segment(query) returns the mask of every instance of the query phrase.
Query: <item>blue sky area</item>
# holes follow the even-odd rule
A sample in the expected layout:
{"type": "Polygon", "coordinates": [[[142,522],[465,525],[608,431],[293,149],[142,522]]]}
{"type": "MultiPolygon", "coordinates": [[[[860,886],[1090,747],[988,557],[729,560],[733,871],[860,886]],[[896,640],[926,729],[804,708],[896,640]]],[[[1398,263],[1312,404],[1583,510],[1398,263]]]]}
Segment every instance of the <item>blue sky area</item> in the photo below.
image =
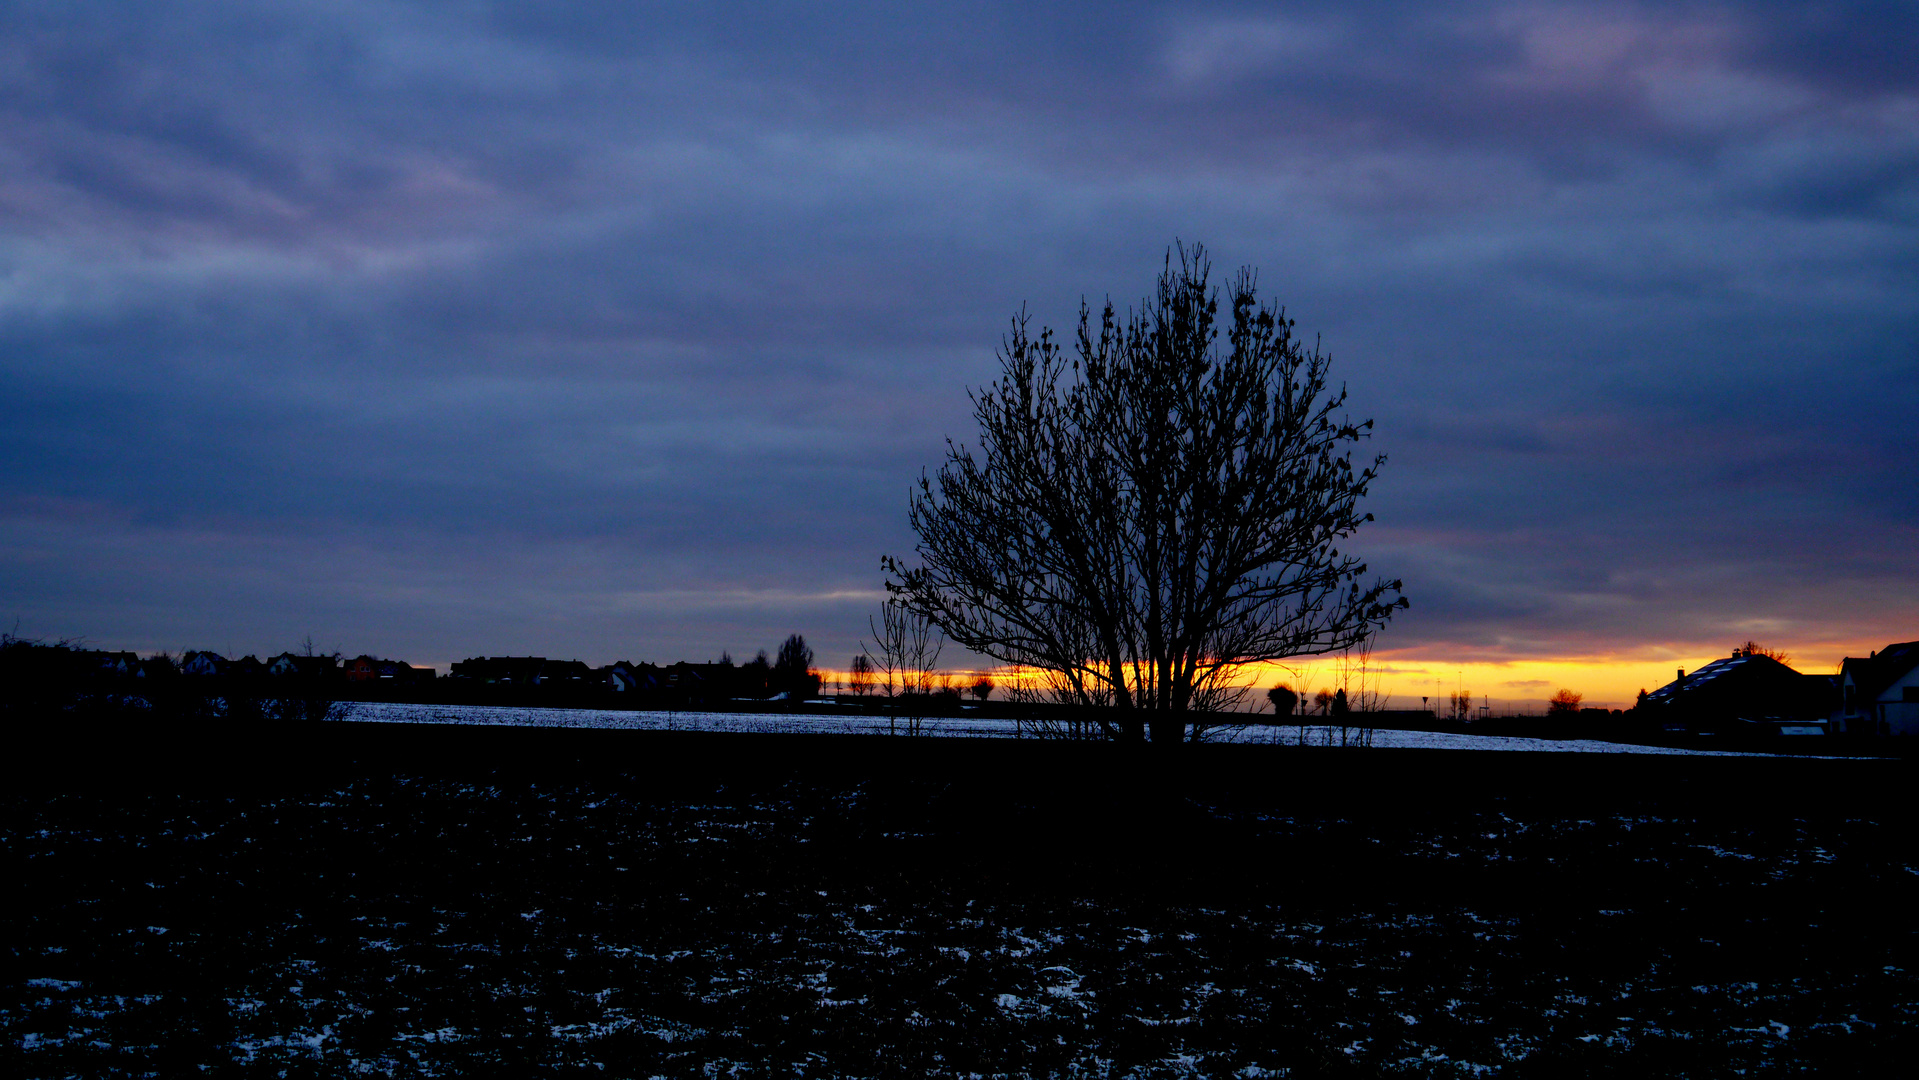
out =
{"type": "Polygon", "coordinates": [[[1174,239],[1205,241],[1223,270],[1244,264],[1327,351],[1388,460],[1357,547],[1413,599],[1379,646],[1407,662],[1521,664],[1582,658],[1720,655],[1749,636],[1787,645],[1812,667],[1919,631],[1919,9],[1910,4],[1625,4],[953,5],[283,2],[59,3],[0,6],[0,617],[29,637],[81,636],[106,647],[272,653],[300,641],[436,664],[483,653],[670,660],[748,654],[802,631],[830,665],[853,653],[880,594],[879,555],[909,552],[908,485],[972,428],[966,392],[995,374],[994,348],[1017,307],[1064,327],[1082,299],[1136,302],[1174,239]]]}

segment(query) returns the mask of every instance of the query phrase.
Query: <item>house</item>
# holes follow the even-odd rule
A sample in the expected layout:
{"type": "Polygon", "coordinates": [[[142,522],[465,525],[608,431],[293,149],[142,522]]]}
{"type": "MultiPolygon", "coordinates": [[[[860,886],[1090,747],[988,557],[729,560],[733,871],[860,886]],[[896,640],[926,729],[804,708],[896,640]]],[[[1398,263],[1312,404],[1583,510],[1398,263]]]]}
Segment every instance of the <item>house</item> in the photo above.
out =
{"type": "Polygon", "coordinates": [[[1805,675],[1769,656],[1738,650],[1729,657],[1715,660],[1688,674],[1680,668],[1674,681],[1648,694],[1641,707],[1667,731],[1724,734],[1809,733],[1822,732],[1832,707],[1830,677],[1805,675]]]}
{"type": "Polygon", "coordinates": [[[1840,701],[1832,716],[1834,729],[1849,734],[1882,735],[1919,735],[1919,640],[1888,645],[1864,658],[1849,657],[1843,660],[1837,681],[1840,701]]]}
{"type": "Polygon", "coordinates": [[[566,686],[582,688],[597,684],[593,670],[583,662],[576,660],[561,661],[551,660],[545,663],[537,677],[537,682],[544,686],[566,686]]]}
{"type": "Polygon", "coordinates": [[[329,678],[337,673],[338,659],[334,656],[305,655],[286,652],[270,658],[265,665],[266,674],[276,677],[302,675],[317,678],[329,678]]]}
{"type": "Polygon", "coordinates": [[[667,673],[660,667],[649,662],[643,662],[632,667],[632,671],[636,690],[649,694],[657,694],[667,686],[667,673]]]}
{"type": "Polygon", "coordinates": [[[351,682],[375,681],[398,682],[410,682],[433,678],[435,673],[431,668],[416,668],[400,661],[362,655],[342,664],[342,677],[351,682]]]}
{"type": "Polygon", "coordinates": [[[532,684],[545,660],[539,657],[471,657],[451,664],[449,678],[484,684],[532,684]]]}
{"type": "Polygon", "coordinates": [[[593,671],[594,684],[598,689],[619,694],[641,696],[649,699],[659,696],[668,686],[668,673],[654,664],[645,662],[635,664],[622,660],[593,671]]]}
{"type": "Polygon", "coordinates": [[[669,697],[681,703],[708,703],[728,697],[737,670],[731,662],[699,664],[682,661],[664,669],[662,681],[669,697]]]}
{"type": "Polygon", "coordinates": [[[485,684],[505,684],[519,686],[537,685],[547,661],[544,657],[476,657],[457,662],[451,665],[449,676],[455,679],[462,679],[485,684]]]}
{"type": "Polygon", "coordinates": [[[635,665],[623,660],[595,670],[593,674],[597,685],[603,689],[618,693],[650,692],[658,688],[657,675],[650,664],[635,665]]]}
{"type": "Polygon", "coordinates": [[[594,682],[597,687],[616,693],[629,693],[636,689],[630,667],[621,663],[617,663],[593,670],[594,682]]]}
{"type": "Polygon", "coordinates": [[[228,662],[219,654],[208,651],[186,651],[181,657],[178,669],[180,674],[194,676],[214,676],[225,673],[228,662]]]}
{"type": "Polygon", "coordinates": [[[434,668],[417,666],[394,660],[381,660],[377,668],[380,678],[404,682],[422,682],[434,679],[438,675],[434,668]]]}
{"type": "Polygon", "coordinates": [[[76,653],[84,671],[90,675],[112,678],[132,676],[137,678],[143,674],[141,662],[135,653],[88,650],[76,653]]]}

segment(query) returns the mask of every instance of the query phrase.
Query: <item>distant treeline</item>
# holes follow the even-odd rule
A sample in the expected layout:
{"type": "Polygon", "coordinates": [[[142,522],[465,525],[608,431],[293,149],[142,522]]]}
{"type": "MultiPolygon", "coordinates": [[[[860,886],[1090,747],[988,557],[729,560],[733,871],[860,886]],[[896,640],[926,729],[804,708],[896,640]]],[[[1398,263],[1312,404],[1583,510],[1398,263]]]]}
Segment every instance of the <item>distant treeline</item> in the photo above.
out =
{"type": "MultiPolygon", "coordinates": [[[[854,678],[852,693],[821,700],[821,679],[804,639],[795,633],[770,657],[764,652],[741,664],[726,656],[712,662],[588,664],[540,657],[473,657],[454,663],[448,675],[387,658],[320,653],[310,645],[267,658],[228,658],[206,650],[140,655],[0,635],[0,719],[35,722],[61,717],[98,723],[248,729],[260,726],[308,724],[341,717],[350,701],[648,710],[790,710],[880,713],[900,716],[908,734],[920,730],[915,717],[968,715],[1022,720],[1038,736],[1097,737],[1117,720],[1110,708],[1062,705],[1016,687],[1002,700],[988,700],[996,687],[983,677],[964,692],[942,677],[888,681],[854,678]]],[[[1690,743],[1703,735],[1743,740],[1831,731],[1821,714],[1839,707],[1834,677],[1804,675],[1746,650],[1649,695],[1629,710],[1578,708],[1578,695],[1562,694],[1544,717],[1477,716],[1460,693],[1451,711],[1345,708],[1342,694],[1309,704],[1282,687],[1268,692],[1274,712],[1193,714],[1187,722],[1210,727],[1254,724],[1298,728],[1303,742],[1308,728],[1338,729],[1338,743],[1368,745],[1370,730],[1400,729],[1649,743],[1690,743]]]]}
{"type": "Polygon", "coordinates": [[[821,677],[811,666],[812,655],[797,634],[783,647],[780,659],[771,659],[763,652],[745,663],[735,663],[729,655],[708,663],[680,662],[664,665],[623,661],[595,668],[576,660],[557,660],[540,657],[476,657],[453,663],[449,676],[430,687],[433,698],[449,701],[532,701],[552,703],[587,703],[636,708],[715,707],[734,700],[797,703],[815,699],[821,690],[821,677]]]}
{"type": "Polygon", "coordinates": [[[140,656],[132,652],[87,649],[71,642],[45,642],[0,635],[0,697],[8,709],[156,710],[189,714],[257,711],[250,703],[300,700],[534,704],[644,708],[716,707],[732,701],[801,702],[818,697],[822,681],[802,636],[791,635],[772,659],[764,652],[741,664],[726,655],[714,662],[659,664],[622,661],[594,668],[580,661],[530,657],[474,657],[454,663],[448,676],[440,679],[434,669],[367,654],[349,658],[307,647],[262,659],[251,655],[231,659],[206,649],[140,656]]]}

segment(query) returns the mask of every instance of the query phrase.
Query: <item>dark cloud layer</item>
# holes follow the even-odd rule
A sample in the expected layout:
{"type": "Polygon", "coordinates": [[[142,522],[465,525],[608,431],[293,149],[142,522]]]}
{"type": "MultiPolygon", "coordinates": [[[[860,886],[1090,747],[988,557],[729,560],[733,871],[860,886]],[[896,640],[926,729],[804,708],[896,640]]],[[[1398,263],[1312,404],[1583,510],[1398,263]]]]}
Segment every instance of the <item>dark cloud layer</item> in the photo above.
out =
{"type": "Polygon", "coordinates": [[[1725,643],[1755,629],[1803,643],[1861,642],[1919,632],[1919,91],[1911,5],[1377,5],[1052,6],[456,4],[15,4],[0,14],[0,594],[23,631],[127,645],[275,649],[304,635],[429,662],[489,651],[668,658],[753,650],[800,629],[830,658],[852,652],[878,588],[877,555],[907,549],[906,486],[969,426],[964,390],[991,377],[993,347],[1015,307],[1067,324],[1082,297],[1141,295],[1173,238],[1207,240],[1223,264],[1247,263],[1328,348],[1390,459],[1365,545],[1377,568],[1405,578],[1416,606],[1383,644],[1423,654],[1519,659],[1725,643]]]}

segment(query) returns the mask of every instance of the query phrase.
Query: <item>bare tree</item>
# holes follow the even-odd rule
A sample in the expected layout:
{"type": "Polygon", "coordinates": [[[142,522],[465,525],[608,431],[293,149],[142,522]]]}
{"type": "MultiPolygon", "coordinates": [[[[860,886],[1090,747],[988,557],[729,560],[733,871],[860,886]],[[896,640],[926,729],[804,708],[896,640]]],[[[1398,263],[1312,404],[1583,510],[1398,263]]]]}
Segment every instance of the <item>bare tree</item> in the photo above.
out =
{"type": "Polygon", "coordinates": [[[1056,672],[1036,671],[1008,687],[1008,696],[1014,704],[1037,707],[1015,716],[1018,733],[1040,738],[1074,740],[1108,737],[1109,733],[1100,727],[1100,722],[1089,718],[1089,711],[1079,703],[1074,687],[1056,672]]]}
{"type": "Polygon", "coordinates": [[[1783,665],[1791,666],[1792,657],[1784,651],[1764,646],[1750,639],[1741,646],[1735,648],[1733,655],[1750,657],[1755,656],[1762,656],[1774,660],[1783,665]]]}
{"type": "Polygon", "coordinates": [[[910,610],[904,610],[903,615],[906,625],[903,682],[910,686],[910,692],[922,698],[929,697],[947,685],[950,680],[937,671],[938,660],[945,644],[945,638],[936,625],[924,616],[910,610]]]}
{"type": "Polygon", "coordinates": [[[1375,731],[1370,714],[1385,710],[1391,695],[1380,690],[1377,671],[1372,665],[1372,635],[1351,647],[1341,650],[1335,661],[1336,698],[1346,702],[1344,712],[1334,709],[1339,717],[1340,745],[1372,746],[1375,731]]]}
{"type": "Polygon", "coordinates": [[[1236,706],[1246,693],[1240,672],[1249,663],[1336,651],[1360,643],[1406,603],[1397,581],[1360,584],[1367,565],[1339,548],[1371,516],[1357,509],[1384,458],[1355,468],[1351,449],[1372,427],[1343,416],[1346,392],[1329,386],[1327,357],[1297,340],[1283,310],[1257,301],[1255,272],[1242,269],[1228,285],[1230,315],[1223,343],[1207,254],[1198,246],[1169,251],[1156,295],[1121,321],[1109,302],[1096,320],[1083,304],[1073,360],[1044,328],[1034,339],[1022,310],[1001,349],[1001,378],[973,394],[979,452],[952,443],[937,477],[923,477],[909,509],[920,564],[884,559],[891,595],[969,650],[1045,674],[1058,701],[1114,707],[1099,722],[1109,736],[1171,744],[1204,727],[1204,714],[1236,706]]]}
{"type": "Polygon", "coordinates": [[[1390,702],[1391,694],[1380,689],[1378,670],[1371,664],[1373,649],[1371,635],[1355,645],[1341,651],[1336,661],[1336,677],[1339,687],[1346,691],[1352,712],[1367,713],[1383,711],[1390,702]]]}
{"type": "MultiPolygon", "coordinates": [[[[938,658],[943,649],[945,640],[934,623],[925,616],[897,602],[890,601],[882,605],[878,623],[868,618],[875,645],[868,647],[863,641],[862,648],[878,686],[891,704],[923,704],[934,690],[938,658]]],[[[908,734],[919,734],[921,717],[916,712],[907,718],[908,734]]],[[[897,717],[888,729],[897,733],[897,717]]]]}
{"type": "Polygon", "coordinates": [[[1562,688],[1556,692],[1548,702],[1547,714],[1553,717],[1569,717],[1577,715],[1583,701],[1583,694],[1562,688]]]}
{"type": "Polygon", "coordinates": [[[854,695],[863,697],[873,690],[874,678],[874,666],[865,652],[852,658],[849,673],[849,688],[854,695]]]}

